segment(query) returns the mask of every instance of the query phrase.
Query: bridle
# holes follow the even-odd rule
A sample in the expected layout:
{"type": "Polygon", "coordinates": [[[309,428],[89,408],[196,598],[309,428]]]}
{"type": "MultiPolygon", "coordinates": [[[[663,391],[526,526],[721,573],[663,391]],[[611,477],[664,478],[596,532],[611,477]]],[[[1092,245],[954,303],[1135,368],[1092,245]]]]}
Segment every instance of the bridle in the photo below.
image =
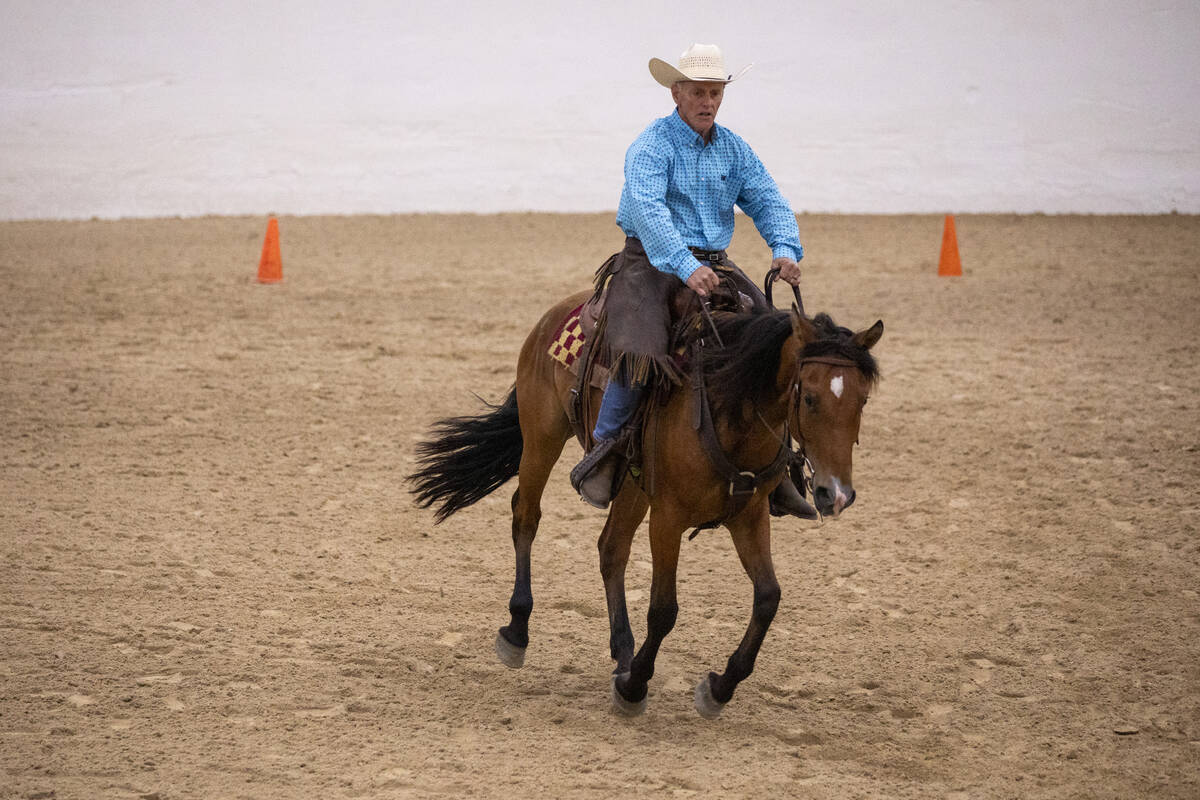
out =
{"type": "MultiPolygon", "coordinates": [[[[806,364],[820,363],[835,366],[859,368],[852,360],[834,355],[804,356],[801,352],[797,356],[782,436],[776,435],[756,408],[755,414],[780,442],[780,447],[771,463],[756,472],[740,469],[730,461],[719,442],[712,417],[702,366],[703,359],[698,351],[693,356],[693,426],[712,465],[728,486],[725,508],[722,516],[696,527],[689,537],[693,538],[702,530],[715,528],[741,511],[759,487],[777,478],[797,457],[801,465],[802,492],[813,489],[813,465],[806,455],[804,441],[797,430],[799,449],[794,452],[791,446],[791,421],[794,417],[801,392],[800,372],[806,364]]],[[[773,307],[771,287],[781,270],[772,267],[764,281],[764,293],[769,304],[773,307]]],[[[701,311],[719,345],[719,334],[706,305],[701,302],[701,311]]],[[[798,287],[792,286],[797,311],[804,316],[802,299],[798,287]]],[[[694,347],[701,347],[698,340],[694,347]]]]}
{"type": "MultiPolygon", "coordinates": [[[[836,356],[812,356],[805,358],[801,353],[797,359],[787,413],[784,442],[788,442],[787,435],[790,429],[790,423],[795,414],[802,388],[800,373],[804,365],[815,363],[859,369],[858,365],[852,360],[836,356]]],[[[801,432],[798,429],[795,433],[799,446],[795,453],[800,462],[801,485],[797,487],[803,494],[814,491],[815,470],[806,453],[805,441],[801,432]]]]}
{"type": "MultiPolygon", "coordinates": [[[[785,427],[785,442],[801,390],[800,373],[804,365],[812,363],[819,363],[835,366],[840,366],[858,369],[860,365],[849,359],[832,355],[803,357],[802,353],[797,356],[797,360],[785,427]]],[[[806,455],[802,435],[797,431],[799,446],[798,454],[803,463],[802,472],[805,485],[802,490],[812,489],[812,465],[806,455]]],[[[764,281],[764,293],[770,306],[774,307],[772,297],[772,286],[779,278],[781,268],[773,267],[766,274],[764,281]]],[[[796,309],[801,316],[806,316],[799,287],[792,285],[796,309]]]]}
{"type": "MultiPolygon", "coordinates": [[[[812,464],[804,454],[804,444],[801,438],[798,453],[791,448],[791,423],[800,391],[799,372],[806,363],[823,363],[856,366],[848,360],[830,356],[798,357],[782,435],[772,433],[781,443],[775,457],[768,465],[757,471],[743,470],[733,464],[719,442],[711,412],[703,371],[703,358],[697,351],[693,356],[693,426],[714,469],[727,484],[725,509],[720,517],[697,527],[688,538],[692,538],[701,530],[716,527],[741,511],[758,488],[778,478],[798,455],[802,464],[801,470],[806,489],[811,487],[812,464]]],[[[772,268],[767,274],[764,283],[764,294],[772,307],[771,286],[778,277],[780,269],[772,268]]],[[[720,337],[706,304],[700,303],[701,312],[719,345],[720,337]]],[[[792,286],[797,310],[803,315],[803,305],[798,287],[792,286]]],[[[756,416],[766,425],[759,412],[755,409],[756,416]]]]}

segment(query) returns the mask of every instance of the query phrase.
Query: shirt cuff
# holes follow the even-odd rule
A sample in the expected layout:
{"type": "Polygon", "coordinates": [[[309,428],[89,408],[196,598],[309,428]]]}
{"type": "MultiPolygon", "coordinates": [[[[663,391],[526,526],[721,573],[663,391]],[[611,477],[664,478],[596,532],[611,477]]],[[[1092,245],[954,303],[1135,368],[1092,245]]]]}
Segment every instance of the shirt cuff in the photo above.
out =
{"type": "Polygon", "coordinates": [[[678,267],[677,272],[678,277],[685,283],[698,268],[703,265],[689,253],[686,261],[678,267]]]}
{"type": "Polygon", "coordinates": [[[794,246],[785,244],[781,244],[773,247],[773,259],[784,258],[790,258],[798,262],[803,259],[803,246],[794,246]]]}

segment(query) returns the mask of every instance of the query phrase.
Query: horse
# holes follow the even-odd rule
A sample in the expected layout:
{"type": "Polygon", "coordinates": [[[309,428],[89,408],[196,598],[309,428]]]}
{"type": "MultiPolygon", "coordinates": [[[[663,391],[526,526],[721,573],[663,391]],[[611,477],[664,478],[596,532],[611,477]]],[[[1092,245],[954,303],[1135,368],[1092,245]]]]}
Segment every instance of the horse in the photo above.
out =
{"type": "MultiPolygon", "coordinates": [[[[795,437],[810,477],[815,506],[823,516],[836,517],[853,502],[852,449],[857,442],[863,407],[880,374],[870,350],[883,334],[882,320],[858,333],[838,326],[828,315],[804,316],[801,304],[785,311],[709,315],[708,324],[720,344],[707,348],[698,359],[692,392],[680,385],[647,409],[646,430],[653,430],[653,445],[643,447],[643,474],[653,474],[652,487],[627,478],[613,500],[597,544],[610,624],[610,654],[615,663],[609,696],[616,712],[631,716],[643,713],[658,651],[677,618],[676,571],[685,530],[724,524],[753,587],[751,622],[722,673],[710,672],[696,687],[693,706],[704,718],[718,718],[739,683],[749,677],[782,595],[771,558],[768,495],[781,479],[780,455],[795,437]],[[637,652],[626,606],[625,575],[634,533],[648,512],[652,570],[646,637],[637,652]],[[713,455],[695,421],[709,412],[720,454],[713,455]],[[724,454],[726,472],[714,463],[724,454]]],[[[516,669],[524,665],[532,609],[531,550],[541,516],[541,499],[552,469],[572,433],[569,411],[576,378],[547,352],[564,319],[590,296],[580,292],[550,307],[528,335],[520,351],[515,382],[504,401],[481,414],[444,419],[432,425],[430,438],[417,445],[418,467],[408,478],[419,507],[437,504],[436,523],[492,493],[516,474],[519,483],[512,496],[512,534],[516,563],[509,623],[499,629],[494,646],[503,664],[516,669]]],[[[592,389],[591,408],[599,407],[599,389],[592,389]]]]}

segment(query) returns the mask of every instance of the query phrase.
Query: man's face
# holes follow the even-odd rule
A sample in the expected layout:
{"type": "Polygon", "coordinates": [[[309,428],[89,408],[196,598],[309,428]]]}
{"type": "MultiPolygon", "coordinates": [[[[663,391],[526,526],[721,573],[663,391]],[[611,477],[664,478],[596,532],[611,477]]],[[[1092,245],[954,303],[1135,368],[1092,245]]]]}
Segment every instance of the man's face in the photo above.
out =
{"type": "Polygon", "coordinates": [[[672,87],[672,96],[678,107],[680,116],[692,129],[707,139],[715,120],[716,114],[722,102],[725,83],[716,82],[687,81],[675,83],[672,87]]]}

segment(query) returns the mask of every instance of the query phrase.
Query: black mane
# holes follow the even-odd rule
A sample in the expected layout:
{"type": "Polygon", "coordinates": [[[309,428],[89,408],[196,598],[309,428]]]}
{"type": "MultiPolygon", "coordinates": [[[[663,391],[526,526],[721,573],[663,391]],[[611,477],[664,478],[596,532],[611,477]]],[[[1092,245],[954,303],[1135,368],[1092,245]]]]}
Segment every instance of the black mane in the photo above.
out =
{"type": "MultiPolygon", "coordinates": [[[[742,422],[749,407],[765,404],[773,397],[782,346],[792,333],[791,311],[770,311],[751,314],[715,315],[713,319],[723,345],[706,348],[702,357],[709,397],[715,416],[742,422]]],[[[878,381],[879,373],[877,362],[870,352],[852,342],[854,331],[837,325],[828,314],[822,313],[811,319],[819,338],[805,345],[800,357],[839,357],[853,362],[871,384],[878,381]]]]}

